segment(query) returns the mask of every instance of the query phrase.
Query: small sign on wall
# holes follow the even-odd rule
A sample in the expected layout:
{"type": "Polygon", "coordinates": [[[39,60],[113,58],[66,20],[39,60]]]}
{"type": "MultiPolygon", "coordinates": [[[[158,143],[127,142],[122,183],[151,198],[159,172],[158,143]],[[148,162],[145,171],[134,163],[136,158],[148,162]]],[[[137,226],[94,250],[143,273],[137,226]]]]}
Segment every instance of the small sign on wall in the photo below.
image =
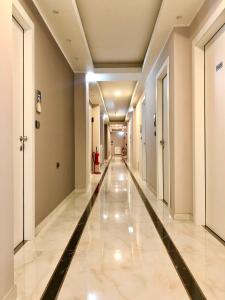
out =
{"type": "Polygon", "coordinates": [[[223,68],[223,62],[220,62],[220,63],[216,65],[216,72],[217,72],[223,68]]]}
{"type": "Polygon", "coordinates": [[[36,112],[40,114],[42,110],[42,104],[41,106],[42,99],[41,92],[40,90],[36,90],[36,112]]]}

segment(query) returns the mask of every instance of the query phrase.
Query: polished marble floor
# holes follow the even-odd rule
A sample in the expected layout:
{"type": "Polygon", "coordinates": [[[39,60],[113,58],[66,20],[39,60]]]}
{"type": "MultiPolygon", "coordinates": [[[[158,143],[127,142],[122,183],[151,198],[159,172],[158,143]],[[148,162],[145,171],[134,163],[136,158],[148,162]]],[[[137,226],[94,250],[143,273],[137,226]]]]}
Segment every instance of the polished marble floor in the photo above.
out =
{"type": "Polygon", "coordinates": [[[48,283],[57,264],[60,259],[67,244],[74,230],[78,223],[81,216],[101,177],[100,175],[92,175],[90,189],[85,193],[81,193],[73,192],[63,201],[63,205],[48,219],[48,221],[41,229],[32,241],[27,242],[14,256],[14,280],[17,290],[17,300],[37,300],[41,299],[42,294],[48,283]]]}
{"type": "MultiPolygon", "coordinates": [[[[129,173],[122,160],[118,158],[111,161],[94,206],[89,217],[67,273],[58,294],[58,299],[65,300],[116,300],[179,299],[189,299],[188,294],[149,215],[129,173]]],[[[63,208],[52,220],[48,225],[43,228],[33,241],[27,243],[15,256],[15,281],[18,293],[18,299],[40,299],[47,284],[85,208],[101,177],[92,177],[92,186],[88,193],[78,195],[73,192],[68,198],[63,208]]],[[[203,228],[187,221],[180,222],[172,220],[167,207],[162,202],[157,201],[146,185],[134,171],[135,177],[176,246],[207,299],[225,299],[225,248],[203,228]]]]}
{"type": "Polygon", "coordinates": [[[58,297],[58,299],[102,300],[143,299],[189,299],[180,279],[155,228],[148,214],[125,166],[120,159],[114,159],[111,163],[105,178],[95,205],[90,216],[70,267],[58,297]]]}

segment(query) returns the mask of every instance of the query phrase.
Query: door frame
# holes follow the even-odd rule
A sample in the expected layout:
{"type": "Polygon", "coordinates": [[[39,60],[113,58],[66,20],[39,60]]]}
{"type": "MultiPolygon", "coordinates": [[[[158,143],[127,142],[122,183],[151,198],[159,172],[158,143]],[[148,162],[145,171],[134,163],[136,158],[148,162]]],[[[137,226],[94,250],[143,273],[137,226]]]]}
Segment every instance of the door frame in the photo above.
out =
{"type": "Polygon", "coordinates": [[[144,104],[146,109],[146,99],[145,95],[144,95],[141,101],[141,120],[142,130],[141,137],[142,135],[141,146],[142,153],[141,154],[142,159],[141,165],[141,176],[143,181],[146,181],[147,177],[147,156],[146,141],[146,113],[145,116],[144,124],[143,123],[143,113],[142,115],[143,110],[143,106],[144,104]],[[145,134],[145,165],[144,167],[143,160],[144,162],[143,156],[144,148],[143,137],[143,124],[144,126],[145,128],[144,130],[145,134]],[[143,175],[144,173],[143,171],[145,167],[145,179],[143,175]]]}
{"type": "Polygon", "coordinates": [[[28,141],[26,145],[26,153],[24,161],[24,230],[24,240],[30,240],[34,237],[35,233],[35,87],[34,66],[35,68],[34,59],[34,25],[32,21],[18,0],[13,0],[12,7],[12,15],[17,21],[24,30],[24,49],[25,53],[24,58],[24,108],[25,106],[24,115],[24,127],[26,131],[26,135],[28,136],[28,141]]]}
{"type": "Polygon", "coordinates": [[[163,90],[162,92],[163,86],[163,80],[167,74],[167,79],[168,83],[167,87],[168,103],[168,108],[167,112],[168,114],[167,118],[168,122],[167,124],[168,132],[168,151],[169,159],[168,163],[169,173],[168,183],[169,187],[169,192],[168,207],[171,207],[170,186],[170,112],[170,107],[169,80],[169,56],[164,62],[161,68],[156,76],[156,142],[157,164],[157,200],[163,200],[164,190],[163,192],[164,186],[163,179],[163,150],[160,142],[163,136],[163,129],[162,125],[163,119],[163,90]]]}
{"type": "Polygon", "coordinates": [[[205,144],[205,50],[205,46],[209,41],[225,23],[225,0],[223,0],[217,7],[213,13],[195,36],[192,42],[192,98],[193,116],[192,120],[193,128],[193,214],[195,223],[199,225],[206,225],[206,185],[205,144]]]}

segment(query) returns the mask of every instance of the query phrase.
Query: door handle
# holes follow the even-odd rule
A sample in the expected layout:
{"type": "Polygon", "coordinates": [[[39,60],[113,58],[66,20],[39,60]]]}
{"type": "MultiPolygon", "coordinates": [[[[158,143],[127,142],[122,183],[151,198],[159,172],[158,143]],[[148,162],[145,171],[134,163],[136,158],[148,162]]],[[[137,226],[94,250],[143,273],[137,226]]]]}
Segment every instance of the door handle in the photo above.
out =
{"type": "Polygon", "coordinates": [[[19,139],[21,143],[20,147],[20,151],[24,151],[24,146],[25,142],[29,141],[28,140],[28,137],[26,136],[20,136],[20,138],[19,139]]]}
{"type": "Polygon", "coordinates": [[[165,144],[164,140],[160,140],[160,144],[163,148],[165,145],[165,144]]]}
{"type": "Polygon", "coordinates": [[[26,136],[20,136],[20,142],[22,142],[23,143],[28,141],[28,137],[26,136]]]}

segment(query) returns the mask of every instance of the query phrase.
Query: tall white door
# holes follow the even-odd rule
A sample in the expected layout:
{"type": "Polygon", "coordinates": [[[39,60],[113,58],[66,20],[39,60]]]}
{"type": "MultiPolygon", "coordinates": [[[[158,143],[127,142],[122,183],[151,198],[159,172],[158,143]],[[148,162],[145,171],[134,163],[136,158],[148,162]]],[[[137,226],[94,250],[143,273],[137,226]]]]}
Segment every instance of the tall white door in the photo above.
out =
{"type": "Polygon", "coordinates": [[[146,180],[146,148],[146,114],[145,99],[142,103],[142,178],[145,182],[146,180]]]}
{"type": "Polygon", "coordinates": [[[19,138],[24,136],[24,129],[23,110],[24,112],[23,104],[24,100],[23,93],[24,95],[23,89],[24,57],[24,33],[22,28],[14,18],[12,23],[13,27],[13,154],[14,176],[14,243],[14,247],[18,246],[23,240],[24,222],[24,195],[23,197],[24,189],[24,150],[23,144],[19,138]]]}
{"type": "Polygon", "coordinates": [[[206,45],[205,52],[205,114],[206,158],[206,225],[218,235],[225,240],[225,27],[223,27],[211,41],[206,45]]]}
{"type": "Polygon", "coordinates": [[[168,101],[168,80],[167,76],[165,76],[162,83],[163,89],[163,94],[162,92],[163,97],[162,106],[162,133],[163,139],[162,143],[163,151],[163,199],[167,204],[169,201],[169,142],[168,144],[169,138],[168,117],[168,106],[169,108],[168,101]]]}

